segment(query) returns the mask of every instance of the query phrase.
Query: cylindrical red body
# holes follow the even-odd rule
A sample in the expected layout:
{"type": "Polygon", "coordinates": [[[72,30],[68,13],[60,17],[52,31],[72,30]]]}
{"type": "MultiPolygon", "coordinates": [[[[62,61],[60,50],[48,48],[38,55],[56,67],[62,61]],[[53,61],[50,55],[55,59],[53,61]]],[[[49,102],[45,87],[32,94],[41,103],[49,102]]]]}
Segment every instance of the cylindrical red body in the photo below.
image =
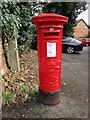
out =
{"type": "Polygon", "coordinates": [[[37,30],[38,49],[38,56],[39,72],[39,86],[40,90],[49,93],[47,92],[51,93],[55,92],[59,90],[61,86],[61,65],[62,49],[62,39],[63,23],[64,23],[68,21],[68,18],[61,15],[55,14],[42,14],[38,16],[36,16],[33,18],[32,19],[32,23],[36,24],[37,30]]]}

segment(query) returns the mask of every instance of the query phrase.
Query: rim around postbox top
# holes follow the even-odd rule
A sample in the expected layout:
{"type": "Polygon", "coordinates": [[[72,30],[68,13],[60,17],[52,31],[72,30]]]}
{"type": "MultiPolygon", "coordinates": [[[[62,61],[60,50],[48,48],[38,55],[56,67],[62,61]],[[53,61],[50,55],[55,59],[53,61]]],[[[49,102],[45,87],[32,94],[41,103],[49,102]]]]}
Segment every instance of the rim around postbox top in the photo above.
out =
{"type": "MultiPolygon", "coordinates": [[[[46,14],[41,14],[32,18],[32,23],[38,25],[38,24],[42,24],[47,22],[59,22],[63,24],[68,22],[68,17],[62,15],[51,13],[44,13],[46,14]]],[[[54,24],[55,24],[56,23],[54,23],[54,24]]]]}

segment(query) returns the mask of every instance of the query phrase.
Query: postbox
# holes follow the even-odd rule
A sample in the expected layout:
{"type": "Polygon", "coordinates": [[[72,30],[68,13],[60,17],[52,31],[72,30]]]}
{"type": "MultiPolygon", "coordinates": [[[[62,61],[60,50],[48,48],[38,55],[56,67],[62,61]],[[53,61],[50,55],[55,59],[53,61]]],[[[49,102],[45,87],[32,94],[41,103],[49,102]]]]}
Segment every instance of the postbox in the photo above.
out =
{"type": "Polygon", "coordinates": [[[61,74],[62,50],[62,40],[63,28],[63,24],[68,22],[68,18],[64,16],[57,14],[41,14],[32,18],[32,23],[36,25],[37,30],[37,34],[38,52],[38,57],[39,75],[39,92],[40,100],[45,104],[53,105],[59,103],[60,101],[60,97],[61,79],[61,74]]]}

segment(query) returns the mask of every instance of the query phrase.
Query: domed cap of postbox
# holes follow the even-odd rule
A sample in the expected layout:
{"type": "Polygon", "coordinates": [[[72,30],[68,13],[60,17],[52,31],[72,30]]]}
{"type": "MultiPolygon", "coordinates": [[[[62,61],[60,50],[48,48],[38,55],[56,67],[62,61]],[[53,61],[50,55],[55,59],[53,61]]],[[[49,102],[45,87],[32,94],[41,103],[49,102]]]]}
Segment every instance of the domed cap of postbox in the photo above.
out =
{"type": "Polygon", "coordinates": [[[53,14],[47,13],[49,14],[41,14],[32,18],[32,23],[37,25],[40,24],[45,24],[46,22],[46,26],[48,22],[49,24],[53,22],[55,24],[59,23],[57,24],[62,23],[60,24],[67,23],[68,22],[68,18],[64,16],[57,14],[51,13],[53,14]]]}

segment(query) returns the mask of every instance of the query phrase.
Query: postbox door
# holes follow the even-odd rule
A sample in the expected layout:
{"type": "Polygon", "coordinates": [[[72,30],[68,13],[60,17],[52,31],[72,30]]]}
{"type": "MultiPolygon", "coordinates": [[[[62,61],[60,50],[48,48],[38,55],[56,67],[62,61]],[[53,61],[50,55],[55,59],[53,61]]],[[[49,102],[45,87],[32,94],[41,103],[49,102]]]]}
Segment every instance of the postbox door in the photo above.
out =
{"type": "Polygon", "coordinates": [[[60,89],[60,85],[61,73],[61,59],[62,45],[62,41],[59,39],[61,39],[60,37],[61,33],[59,30],[57,33],[57,31],[50,33],[51,32],[47,32],[40,30],[39,33],[40,34],[38,46],[38,52],[39,68],[39,73],[40,85],[40,89],[46,92],[54,92],[60,89]]]}

